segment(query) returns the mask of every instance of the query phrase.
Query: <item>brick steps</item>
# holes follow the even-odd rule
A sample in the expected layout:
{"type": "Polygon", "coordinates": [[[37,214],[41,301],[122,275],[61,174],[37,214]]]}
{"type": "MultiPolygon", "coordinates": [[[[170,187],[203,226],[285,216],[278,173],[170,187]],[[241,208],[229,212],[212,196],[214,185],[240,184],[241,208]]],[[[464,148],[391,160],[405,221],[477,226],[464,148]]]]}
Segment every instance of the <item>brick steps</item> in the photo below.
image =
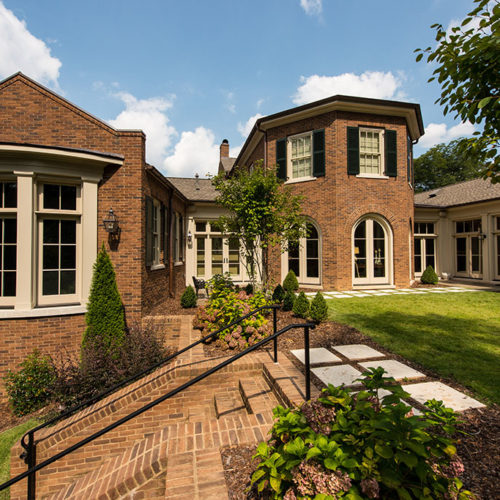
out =
{"type": "Polygon", "coordinates": [[[217,419],[226,416],[232,416],[246,413],[245,405],[238,390],[234,388],[230,388],[225,391],[215,393],[214,398],[214,405],[217,419]]]}
{"type": "Polygon", "coordinates": [[[252,414],[272,413],[273,408],[278,405],[278,401],[271,388],[262,377],[258,378],[240,378],[239,383],[239,391],[248,412],[252,414]]]}

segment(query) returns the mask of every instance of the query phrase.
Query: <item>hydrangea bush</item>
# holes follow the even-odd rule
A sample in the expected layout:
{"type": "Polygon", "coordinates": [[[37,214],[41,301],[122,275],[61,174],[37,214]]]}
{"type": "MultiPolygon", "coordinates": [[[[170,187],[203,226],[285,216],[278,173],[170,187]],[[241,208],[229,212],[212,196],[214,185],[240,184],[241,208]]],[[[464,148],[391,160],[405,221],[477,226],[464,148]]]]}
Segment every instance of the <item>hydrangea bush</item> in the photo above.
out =
{"type": "MultiPolygon", "coordinates": [[[[258,308],[268,304],[266,294],[260,291],[250,295],[243,291],[236,291],[229,288],[218,292],[216,296],[211,296],[208,305],[200,307],[193,326],[202,330],[202,335],[205,336],[232,322],[258,308]]],[[[225,330],[218,335],[218,340],[221,347],[226,348],[242,350],[258,342],[268,336],[272,331],[272,325],[267,317],[269,313],[265,310],[244,320],[239,324],[225,330]]]]}
{"type": "Polygon", "coordinates": [[[363,381],[367,389],[354,394],[347,389],[329,385],[317,399],[306,402],[301,407],[285,408],[278,406],[274,411],[275,420],[269,442],[259,443],[255,457],[261,460],[252,477],[253,486],[261,497],[286,500],[303,499],[321,500],[343,498],[351,500],[366,499],[462,499],[471,497],[470,492],[463,490],[459,476],[464,472],[451,435],[455,432],[456,414],[435,400],[426,402],[427,409],[421,416],[413,416],[413,410],[400,399],[409,396],[399,385],[384,386],[391,394],[381,398],[378,390],[387,383],[394,384],[394,380],[384,376],[384,369],[376,368],[364,373],[363,381]]]}

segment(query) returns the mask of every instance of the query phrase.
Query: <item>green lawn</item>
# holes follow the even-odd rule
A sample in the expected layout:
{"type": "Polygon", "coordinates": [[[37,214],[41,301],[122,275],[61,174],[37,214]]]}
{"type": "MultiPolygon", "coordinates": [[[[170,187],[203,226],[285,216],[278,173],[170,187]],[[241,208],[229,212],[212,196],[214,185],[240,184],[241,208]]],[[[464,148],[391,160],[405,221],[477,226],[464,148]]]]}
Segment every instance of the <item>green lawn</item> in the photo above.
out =
{"type": "Polygon", "coordinates": [[[491,292],[459,293],[386,296],[362,298],[334,299],[328,301],[330,319],[355,327],[389,350],[416,362],[444,376],[449,376],[470,389],[482,400],[500,403],[500,294],[491,292]]]}
{"type": "MultiPolygon", "coordinates": [[[[10,453],[12,445],[27,431],[41,422],[36,419],[30,419],[29,421],[0,433],[0,485],[10,478],[10,453]]],[[[0,492],[0,500],[9,500],[9,492],[4,490],[0,492]]]]}

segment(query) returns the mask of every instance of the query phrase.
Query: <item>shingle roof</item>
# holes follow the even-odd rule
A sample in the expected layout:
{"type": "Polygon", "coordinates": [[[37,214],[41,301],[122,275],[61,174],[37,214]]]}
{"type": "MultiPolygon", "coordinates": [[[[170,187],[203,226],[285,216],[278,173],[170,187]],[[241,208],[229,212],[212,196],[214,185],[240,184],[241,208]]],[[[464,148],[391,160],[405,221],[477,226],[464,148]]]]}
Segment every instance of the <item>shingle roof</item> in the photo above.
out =
{"type": "Polygon", "coordinates": [[[222,157],[220,160],[220,164],[223,168],[225,173],[226,173],[230,172],[236,160],[236,158],[230,157],[222,157]]]}
{"type": "Polygon", "coordinates": [[[490,180],[479,179],[475,179],[416,194],[414,198],[414,202],[416,206],[429,207],[449,207],[496,199],[500,199],[500,183],[492,184],[490,180]]]}
{"type": "Polygon", "coordinates": [[[218,194],[213,186],[211,180],[207,179],[186,178],[168,177],[166,179],[185,196],[189,201],[207,201],[214,202],[218,194]]]}

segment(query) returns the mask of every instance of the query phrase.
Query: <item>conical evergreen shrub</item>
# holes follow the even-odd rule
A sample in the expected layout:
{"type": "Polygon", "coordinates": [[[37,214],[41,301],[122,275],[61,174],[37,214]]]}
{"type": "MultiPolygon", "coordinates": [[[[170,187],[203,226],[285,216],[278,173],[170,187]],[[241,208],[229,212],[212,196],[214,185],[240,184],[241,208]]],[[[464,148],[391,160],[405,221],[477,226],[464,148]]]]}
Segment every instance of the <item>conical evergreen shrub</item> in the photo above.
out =
{"type": "Polygon", "coordinates": [[[284,289],[281,284],[278,284],[275,288],[273,292],[272,299],[274,303],[281,304],[283,301],[286,293],[284,289]]]}
{"type": "Polygon", "coordinates": [[[294,303],[296,299],[295,293],[288,291],[285,294],[282,307],[283,311],[291,311],[293,308],[294,303]]]}
{"type": "Polygon", "coordinates": [[[193,287],[190,285],[188,286],[187,286],[181,297],[180,302],[181,300],[181,306],[184,308],[192,308],[196,307],[197,303],[197,299],[196,294],[193,287]]]}
{"type": "Polygon", "coordinates": [[[294,314],[302,318],[307,318],[309,312],[310,306],[309,301],[306,296],[304,292],[300,292],[300,293],[295,301],[293,306],[293,310],[294,314]]]}
{"type": "Polygon", "coordinates": [[[104,350],[111,352],[123,344],[125,337],[125,322],[124,311],[120,295],[117,286],[115,272],[110,258],[103,245],[93,266],[93,274],[89,299],[87,306],[86,321],[87,327],[83,337],[82,348],[97,340],[104,350]]]}
{"type": "Polygon", "coordinates": [[[431,284],[436,285],[438,282],[438,277],[432,266],[429,265],[425,270],[420,279],[421,283],[424,284],[431,284]]]}
{"type": "Polygon", "coordinates": [[[299,284],[296,276],[293,270],[290,270],[285,278],[283,282],[283,288],[287,291],[294,292],[299,289],[299,284]]]}
{"type": "Polygon", "coordinates": [[[327,319],[328,315],[328,307],[324,298],[321,292],[317,292],[317,293],[311,303],[310,310],[309,314],[312,320],[318,323],[327,319]]]}

